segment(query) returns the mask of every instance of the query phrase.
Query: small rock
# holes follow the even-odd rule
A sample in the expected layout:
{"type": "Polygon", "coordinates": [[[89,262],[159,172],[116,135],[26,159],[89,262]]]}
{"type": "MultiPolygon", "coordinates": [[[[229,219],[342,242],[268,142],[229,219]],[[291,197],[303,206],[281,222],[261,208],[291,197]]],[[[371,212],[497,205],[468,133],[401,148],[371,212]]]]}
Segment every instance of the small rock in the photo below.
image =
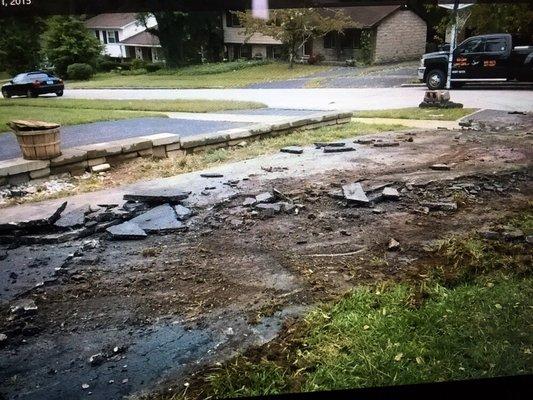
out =
{"type": "Polygon", "coordinates": [[[374,143],[375,141],[375,139],[365,138],[361,138],[354,141],[354,142],[358,144],[365,145],[369,145],[374,143]]]}
{"type": "Polygon", "coordinates": [[[430,169],[440,171],[448,171],[452,168],[446,164],[435,164],[430,166],[430,169]]]}
{"type": "Polygon", "coordinates": [[[7,338],[8,339],[7,335],[3,334],[0,334],[0,347],[3,343],[7,342],[7,338]]]}
{"type": "Polygon", "coordinates": [[[223,178],[224,176],[225,175],[218,173],[214,173],[215,172],[211,173],[204,173],[200,174],[201,177],[206,178],[223,178]]]}
{"type": "Polygon", "coordinates": [[[383,214],[384,212],[384,210],[379,208],[374,208],[373,210],[372,208],[372,213],[375,214],[383,214]]]}
{"type": "Polygon", "coordinates": [[[102,364],[105,360],[105,356],[102,353],[98,353],[93,355],[89,358],[89,364],[92,366],[98,366],[102,364]]]}
{"type": "Polygon", "coordinates": [[[398,200],[400,197],[400,195],[397,189],[388,187],[387,187],[383,189],[382,193],[382,197],[387,200],[398,200]]]}
{"type": "Polygon", "coordinates": [[[391,251],[399,250],[400,248],[400,243],[393,238],[391,238],[388,245],[388,250],[391,251]]]}
{"type": "Polygon", "coordinates": [[[178,220],[183,221],[185,221],[186,220],[192,216],[192,210],[191,210],[188,208],[181,205],[176,205],[174,208],[175,211],[177,216],[178,220]]]}
{"type": "Polygon", "coordinates": [[[91,166],[90,169],[92,173],[99,173],[107,171],[111,169],[111,168],[110,164],[106,163],[98,165],[94,166],[91,166]]]}
{"type": "Polygon", "coordinates": [[[35,303],[34,300],[30,299],[22,299],[14,303],[10,309],[11,313],[19,315],[29,315],[34,314],[37,312],[38,308],[35,303]]]}
{"type": "Polygon", "coordinates": [[[347,152],[351,152],[356,150],[356,148],[349,146],[340,147],[336,146],[325,146],[327,147],[323,147],[323,152],[326,153],[336,153],[347,152]]]}
{"type": "Polygon", "coordinates": [[[533,235],[528,235],[525,240],[527,240],[525,241],[529,244],[533,244],[533,235]]]}
{"type": "Polygon", "coordinates": [[[282,153],[297,154],[303,154],[304,149],[298,146],[287,146],[289,147],[285,147],[280,150],[282,153]]]}
{"type": "Polygon", "coordinates": [[[278,203],[274,204],[270,204],[260,203],[255,206],[255,209],[259,211],[262,215],[267,216],[273,216],[281,212],[282,206],[282,205],[278,203]]]}
{"type": "Polygon", "coordinates": [[[381,148],[386,147],[395,147],[399,146],[400,143],[396,141],[386,141],[382,142],[376,142],[372,145],[375,147],[381,148]]]}
{"type": "Polygon", "coordinates": [[[271,203],[275,201],[275,196],[271,193],[269,192],[265,192],[260,194],[255,197],[256,203],[260,204],[261,203],[271,203]]]}
{"type": "Polygon", "coordinates": [[[498,232],[487,230],[488,231],[483,231],[479,232],[480,236],[481,236],[485,239],[492,240],[496,240],[500,238],[500,234],[498,232]]]}
{"type": "Polygon", "coordinates": [[[86,383],[85,383],[81,385],[82,389],[86,390],[87,389],[91,386],[90,385],[86,383]]]}
{"type": "Polygon", "coordinates": [[[453,202],[423,202],[419,204],[423,207],[427,207],[430,211],[456,211],[458,207],[457,208],[457,203],[453,202]]]}
{"type": "Polygon", "coordinates": [[[506,241],[520,241],[524,239],[524,234],[522,230],[517,229],[515,230],[503,232],[503,236],[506,241]]]}

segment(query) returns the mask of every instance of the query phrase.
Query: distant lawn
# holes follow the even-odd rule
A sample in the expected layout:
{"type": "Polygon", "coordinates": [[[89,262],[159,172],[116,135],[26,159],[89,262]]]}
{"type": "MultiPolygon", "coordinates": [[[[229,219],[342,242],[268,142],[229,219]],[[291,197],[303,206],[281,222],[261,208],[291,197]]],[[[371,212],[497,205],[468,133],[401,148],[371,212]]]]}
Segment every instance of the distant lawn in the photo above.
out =
{"type": "Polygon", "coordinates": [[[431,120],[454,121],[464,117],[476,111],[476,109],[465,108],[459,109],[433,109],[412,107],[412,108],[395,109],[387,110],[360,111],[355,113],[353,117],[364,118],[386,118],[403,119],[426,120],[431,120]]]}
{"type": "Polygon", "coordinates": [[[6,132],[10,129],[6,125],[9,121],[17,119],[43,120],[49,122],[55,122],[61,124],[62,126],[88,123],[100,121],[117,120],[144,117],[167,117],[163,114],[135,111],[128,111],[106,110],[84,109],[55,108],[41,107],[9,106],[11,107],[0,107],[0,132],[6,132]]]}
{"type": "Polygon", "coordinates": [[[167,112],[195,112],[200,113],[233,110],[265,108],[266,105],[255,102],[242,102],[238,101],[210,100],[91,100],[77,99],[43,98],[30,99],[22,98],[16,98],[18,99],[0,100],[0,108],[17,106],[18,107],[59,108],[70,109],[120,110],[136,111],[167,112]]]}
{"type": "Polygon", "coordinates": [[[265,107],[262,103],[230,101],[188,100],[149,101],[141,100],[86,100],[47,98],[28,99],[24,98],[0,99],[0,132],[7,132],[6,123],[11,120],[18,119],[34,119],[60,123],[62,125],[68,125],[81,124],[100,121],[117,120],[144,117],[160,117],[164,118],[168,116],[163,112],[195,112],[199,113],[241,109],[253,109],[265,107]]]}
{"type": "Polygon", "coordinates": [[[231,88],[244,87],[251,84],[265,82],[282,80],[303,77],[326,70],[331,67],[324,66],[296,65],[290,70],[287,63],[273,62],[271,63],[252,63],[248,64],[238,63],[228,66],[224,63],[189,67],[172,71],[165,70],[152,73],[132,74],[128,71],[124,72],[97,73],[92,80],[88,81],[67,82],[67,88],[73,89],[78,88],[102,88],[106,87],[115,88],[125,87],[154,88],[158,87],[165,88],[231,88]]]}

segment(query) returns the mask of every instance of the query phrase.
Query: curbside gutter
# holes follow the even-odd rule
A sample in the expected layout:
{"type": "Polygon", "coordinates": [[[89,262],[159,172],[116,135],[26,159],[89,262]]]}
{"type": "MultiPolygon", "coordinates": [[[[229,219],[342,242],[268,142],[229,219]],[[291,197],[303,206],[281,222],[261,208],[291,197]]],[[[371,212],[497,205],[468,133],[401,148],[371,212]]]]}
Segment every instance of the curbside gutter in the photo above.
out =
{"type": "Polygon", "coordinates": [[[81,146],[63,150],[62,155],[51,160],[41,161],[25,160],[21,158],[0,161],[0,185],[14,185],[36,180],[42,180],[54,175],[66,173],[73,175],[82,175],[92,167],[102,164],[115,165],[139,157],[174,158],[188,154],[205,151],[210,149],[234,146],[243,140],[288,134],[297,129],[316,129],[321,127],[347,123],[351,121],[354,112],[320,112],[304,117],[287,117],[274,124],[256,124],[246,128],[237,128],[200,135],[181,137],[177,134],[163,133],[127,139],[81,146]]]}

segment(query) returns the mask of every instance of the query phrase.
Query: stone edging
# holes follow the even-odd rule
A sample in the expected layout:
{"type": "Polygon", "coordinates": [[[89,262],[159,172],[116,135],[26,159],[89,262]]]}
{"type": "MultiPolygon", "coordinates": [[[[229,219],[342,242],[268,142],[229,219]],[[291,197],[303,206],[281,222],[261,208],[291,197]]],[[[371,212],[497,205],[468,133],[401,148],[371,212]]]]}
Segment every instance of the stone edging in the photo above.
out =
{"type": "Polygon", "coordinates": [[[245,140],[250,140],[287,134],[297,129],[314,129],[326,126],[347,123],[351,121],[353,112],[323,112],[302,118],[284,118],[282,122],[273,124],[258,124],[245,128],[237,128],[205,134],[180,138],[178,134],[163,133],[152,135],[75,147],[64,150],[62,155],[51,160],[41,161],[25,160],[21,158],[0,161],[0,186],[10,184],[14,185],[32,181],[45,180],[51,176],[66,173],[76,176],[103,164],[116,165],[128,160],[139,157],[173,158],[212,149],[234,146],[245,140]]]}

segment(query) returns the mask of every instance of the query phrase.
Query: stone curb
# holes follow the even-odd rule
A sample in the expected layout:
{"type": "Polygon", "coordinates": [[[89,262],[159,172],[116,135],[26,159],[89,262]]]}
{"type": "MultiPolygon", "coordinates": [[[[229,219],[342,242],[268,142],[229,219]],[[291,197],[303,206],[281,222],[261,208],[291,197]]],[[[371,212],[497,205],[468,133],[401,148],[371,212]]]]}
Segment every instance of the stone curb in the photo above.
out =
{"type": "Polygon", "coordinates": [[[116,165],[122,162],[139,157],[173,158],[190,153],[194,153],[211,149],[232,146],[248,138],[275,136],[287,133],[295,129],[314,129],[329,125],[342,124],[350,122],[353,112],[320,112],[304,117],[287,117],[274,124],[256,124],[246,128],[237,128],[205,134],[180,138],[178,134],[164,133],[80,146],[63,150],[62,155],[51,160],[43,161],[25,160],[21,158],[0,161],[0,186],[7,184],[18,184],[37,179],[47,178],[48,176],[67,172],[73,175],[80,175],[92,167],[104,164],[116,165]]]}

